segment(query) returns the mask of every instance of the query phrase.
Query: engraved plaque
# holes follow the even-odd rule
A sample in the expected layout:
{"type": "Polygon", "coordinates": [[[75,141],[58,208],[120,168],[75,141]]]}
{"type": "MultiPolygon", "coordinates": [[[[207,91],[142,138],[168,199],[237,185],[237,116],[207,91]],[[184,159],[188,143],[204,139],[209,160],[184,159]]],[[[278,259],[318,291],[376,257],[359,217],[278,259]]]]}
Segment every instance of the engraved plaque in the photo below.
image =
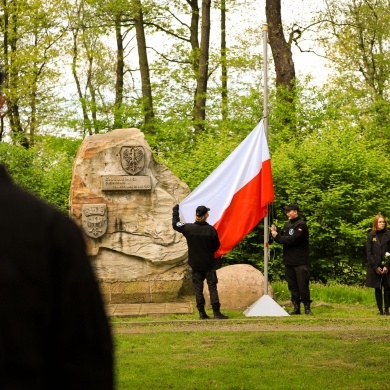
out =
{"type": "Polygon", "coordinates": [[[144,166],[145,162],[145,157],[144,148],[141,146],[123,146],[120,151],[120,156],[122,168],[129,174],[134,175],[142,170],[144,166]]]}
{"type": "Polygon", "coordinates": [[[107,227],[107,208],[106,204],[84,204],[82,207],[82,225],[87,235],[93,238],[98,238],[105,234],[107,227]]]}
{"type": "Polygon", "coordinates": [[[105,191],[113,190],[117,191],[126,190],[151,190],[151,180],[150,176],[123,176],[109,175],[107,176],[102,176],[101,179],[102,190],[105,191]]]}

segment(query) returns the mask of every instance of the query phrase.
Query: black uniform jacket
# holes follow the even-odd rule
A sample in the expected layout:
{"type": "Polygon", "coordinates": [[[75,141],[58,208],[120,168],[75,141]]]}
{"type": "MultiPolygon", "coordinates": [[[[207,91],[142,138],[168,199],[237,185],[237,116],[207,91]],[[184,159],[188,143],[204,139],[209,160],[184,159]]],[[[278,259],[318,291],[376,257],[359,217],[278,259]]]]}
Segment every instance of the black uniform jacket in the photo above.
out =
{"type": "Polygon", "coordinates": [[[367,254],[367,266],[366,285],[367,287],[380,288],[382,278],[387,278],[390,286],[390,274],[382,275],[376,273],[376,269],[379,267],[383,268],[385,266],[390,270],[390,258],[385,259],[385,253],[388,252],[390,253],[390,232],[386,230],[383,235],[380,242],[375,232],[371,231],[367,236],[366,250],[367,254]]]}
{"type": "Polygon", "coordinates": [[[286,265],[309,265],[309,233],[305,221],[298,217],[286,223],[282,231],[278,233],[274,240],[278,243],[283,245],[283,263],[286,265]]]}
{"type": "Polygon", "coordinates": [[[198,271],[207,271],[215,268],[216,260],[214,257],[214,253],[218,250],[220,243],[217,231],[214,227],[206,222],[184,223],[180,222],[179,213],[180,212],[173,210],[172,223],[173,229],[183,234],[187,240],[189,264],[192,269],[198,271]]]}
{"type": "Polygon", "coordinates": [[[68,217],[24,191],[12,183],[4,168],[0,166],[0,378],[0,390],[13,389],[45,390],[60,389],[113,389],[113,357],[111,333],[98,287],[85,250],[85,245],[81,231],[68,217]]]}

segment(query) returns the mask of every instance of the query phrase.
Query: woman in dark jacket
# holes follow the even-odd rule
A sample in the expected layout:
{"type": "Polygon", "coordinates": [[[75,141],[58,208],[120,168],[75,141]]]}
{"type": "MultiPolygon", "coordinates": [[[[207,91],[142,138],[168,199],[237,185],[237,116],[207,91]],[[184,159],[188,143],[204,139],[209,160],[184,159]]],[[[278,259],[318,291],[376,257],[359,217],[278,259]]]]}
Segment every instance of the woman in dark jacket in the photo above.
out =
{"type": "Polygon", "coordinates": [[[366,286],[374,288],[376,301],[379,310],[378,314],[383,315],[389,315],[390,297],[390,276],[389,272],[390,268],[390,233],[387,229],[387,222],[383,215],[379,214],[374,217],[372,231],[368,233],[366,246],[368,266],[367,267],[366,286]],[[384,310],[383,312],[383,299],[384,297],[384,310]],[[383,289],[383,297],[382,296],[382,287],[383,289]]]}

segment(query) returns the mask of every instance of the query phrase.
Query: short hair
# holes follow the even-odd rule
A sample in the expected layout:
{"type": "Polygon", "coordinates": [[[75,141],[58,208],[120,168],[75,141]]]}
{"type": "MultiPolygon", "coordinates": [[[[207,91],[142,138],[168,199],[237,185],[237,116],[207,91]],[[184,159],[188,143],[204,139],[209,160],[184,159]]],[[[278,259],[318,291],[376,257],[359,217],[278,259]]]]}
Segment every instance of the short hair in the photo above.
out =
{"type": "Polygon", "coordinates": [[[207,219],[208,218],[208,214],[206,214],[209,212],[205,212],[207,213],[205,214],[201,216],[197,216],[196,214],[195,218],[196,222],[205,222],[207,219]]]}

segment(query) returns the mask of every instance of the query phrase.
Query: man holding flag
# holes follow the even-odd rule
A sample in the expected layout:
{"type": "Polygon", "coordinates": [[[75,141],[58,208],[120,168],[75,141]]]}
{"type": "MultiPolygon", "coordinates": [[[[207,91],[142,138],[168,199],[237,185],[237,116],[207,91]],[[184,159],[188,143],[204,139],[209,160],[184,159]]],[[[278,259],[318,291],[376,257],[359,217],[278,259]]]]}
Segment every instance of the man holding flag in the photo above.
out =
{"type": "Polygon", "coordinates": [[[206,204],[213,211],[209,218],[209,223],[216,228],[221,244],[215,256],[219,257],[229,252],[267,215],[269,203],[273,202],[274,196],[271,168],[271,163],[263,121],[261,121],[252,131],[224,161],[193,191],[180,203],[180,215],[182,220],[186,222],[192,221],[194,209],[200,204],[206,204]]]}
{"type": "MultiPolygon", "coordinates": [[[[220,245],[214,252],[214,258],[220,258],[231,250],[267,215],[269,203],[273,202],[274,196],[271,168],[271,163],[263,119],[252,131],[224,161],[193,191],[180,203],[180,216],[183,221],[188,222],[192,221],[194,209],[200,204],[207,204],[208,208],[202,205],[204,213],[197,215],[197,218],[207,214],[211,207],[212,213],[207,224],[209,230],[213,227],[217,232],[220,245]]],[[[180,231],[177,223],[181,224],[179,216],[179,207],[177,204],[174,209],[175,218],[174,229],[180,231]]]]}
{"type": "Polygon", "coordinates": [[[210,295],[210,300],[214,315],[214,319],[228,319],[228,317],[220,312],[220,305],[217,287],[218,281],[216,271],[220,266],[220,259],[215,259],[214,255],[220,246],[217,230],[206,222],[210,209],[204,206],[199,206],[196,208],[195,223],[184,223],[180,222],[179,211],[179,205],[173,206],[172,223],[173,229],[183,234],[187,240],[189,264],[192,269],[192,280],[195,288],[197,308],[201,319],[210,319],[205,310],[205,300],[203,292],[204,280],[206,279],[210,295]]]}

